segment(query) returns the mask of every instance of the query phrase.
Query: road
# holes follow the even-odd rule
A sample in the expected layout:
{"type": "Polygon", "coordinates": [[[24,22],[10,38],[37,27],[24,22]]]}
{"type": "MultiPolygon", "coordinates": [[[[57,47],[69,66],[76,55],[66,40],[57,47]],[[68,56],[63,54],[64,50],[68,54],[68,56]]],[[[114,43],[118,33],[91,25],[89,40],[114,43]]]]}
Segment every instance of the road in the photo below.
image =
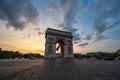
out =
{"type": "Polygon", "coordinates": [[[14,59],[6,60],[8,59],[1,60],[0,58],[0,80],[120,80],[120,61],[113,61],[95,60],[85,59],[81,60],[75,59],[37,59],[33,60],[27,59],[14,59]]]}

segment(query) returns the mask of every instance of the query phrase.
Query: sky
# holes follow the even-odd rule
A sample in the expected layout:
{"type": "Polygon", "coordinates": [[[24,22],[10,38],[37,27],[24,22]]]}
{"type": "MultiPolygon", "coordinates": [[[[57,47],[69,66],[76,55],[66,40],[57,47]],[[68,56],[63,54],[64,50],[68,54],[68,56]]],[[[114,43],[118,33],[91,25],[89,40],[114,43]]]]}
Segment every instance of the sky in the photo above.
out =
{"type": "Polygon", "coordinates": [[[8,50],[19,51],[25,53],[32,52],[44,54],[45,46],[45,32],[47,28],[52,28],[65,31],[72,32],[73,38],[73,43],[74,53],[78,53],[97,52],[101,51],[104,52],[114,52],[119,49],[120,49],[120,4],[119,6],[120,0],[0,0],[0,47],[4,50],[8,50]]]}

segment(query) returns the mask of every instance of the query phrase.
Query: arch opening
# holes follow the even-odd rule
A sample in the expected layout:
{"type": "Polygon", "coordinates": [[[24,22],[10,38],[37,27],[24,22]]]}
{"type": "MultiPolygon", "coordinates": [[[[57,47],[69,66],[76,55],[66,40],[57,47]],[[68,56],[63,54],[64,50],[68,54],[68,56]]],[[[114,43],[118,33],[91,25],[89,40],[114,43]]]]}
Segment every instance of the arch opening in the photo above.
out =
{"type": "Polygon", "coordinates": [[[62,57],[63,59],[64,55],[64,41],[62,40],[57,40],[56,45],[56,54],[58,58],[61,58],[62,57]]]}

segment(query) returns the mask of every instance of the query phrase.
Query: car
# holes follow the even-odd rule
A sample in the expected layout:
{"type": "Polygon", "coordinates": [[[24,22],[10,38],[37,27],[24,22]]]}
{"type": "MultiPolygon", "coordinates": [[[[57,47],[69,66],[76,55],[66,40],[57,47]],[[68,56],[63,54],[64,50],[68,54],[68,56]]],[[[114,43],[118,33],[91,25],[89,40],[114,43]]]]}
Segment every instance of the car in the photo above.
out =
{"type": "Polygon", "coordinates": [[[30,59],[34,60],[36,57],[31,56],[30,59]]]}
{"type": "Polygon", "coordinates": [[[114,58],[110,57],[105,57],[104,60],[116,60],[114,58]]]}
{"type": "Polygon", "coordinates": [[[103,57],[96,57],[96,59],[103,59],[103,57]]]}
{"type": "Polygon", "coordinates": [[[116,60],[120,60],[120,56],[116,58],[116,60]]]}

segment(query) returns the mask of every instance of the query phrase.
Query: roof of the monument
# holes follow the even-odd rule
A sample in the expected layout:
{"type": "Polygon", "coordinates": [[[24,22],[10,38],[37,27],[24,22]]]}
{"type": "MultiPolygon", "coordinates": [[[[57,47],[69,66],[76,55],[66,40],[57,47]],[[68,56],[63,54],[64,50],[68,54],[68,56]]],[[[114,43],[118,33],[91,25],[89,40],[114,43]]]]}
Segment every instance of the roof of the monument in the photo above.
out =
{"type": "Polygon", "coordinates": [[[45,39],[48,34],[51,35],[62,36],[67,37],[71,37],[69,38],[73,37],[72,34],[72,32],[69,32],[60,30],[49,28],[47,28],[45,37],[45,39]]]}
{"type": "Polygon", "coordinates": [[[49,30],[61,32],[72,34],[72,32],[71,32],[60,30],[55,29],[51,28],[47,28],[47,32],[49,30]]]}

